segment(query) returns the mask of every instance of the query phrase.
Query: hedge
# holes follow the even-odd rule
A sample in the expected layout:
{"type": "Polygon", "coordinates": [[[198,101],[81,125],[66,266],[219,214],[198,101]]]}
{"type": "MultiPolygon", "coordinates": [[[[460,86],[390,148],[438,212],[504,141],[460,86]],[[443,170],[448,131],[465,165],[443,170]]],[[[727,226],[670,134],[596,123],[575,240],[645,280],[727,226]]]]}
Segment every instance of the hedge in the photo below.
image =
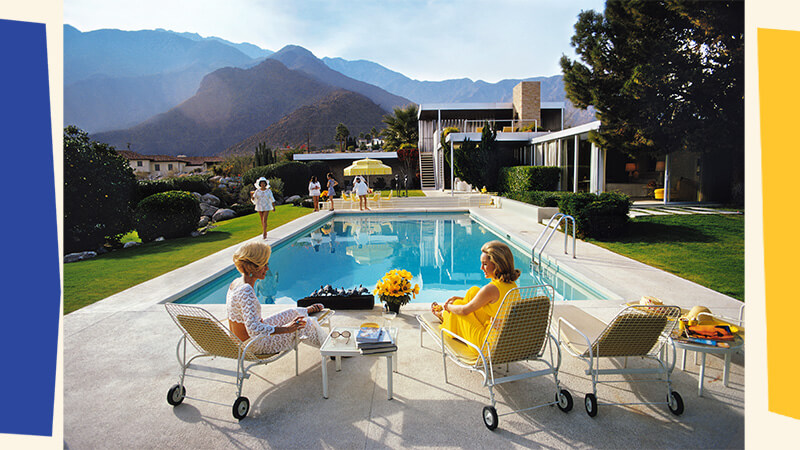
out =
{"type": "Polygon", "coordinates": [[[499,183],[501,191],[506,192],[554,191],[557,187],[560,178],[561,168],[549,166],[514,166],[501,168],[499,176],[499,183]]]}
{"type": "Polygon", "coordinates": [[[190,175],[192,176],[179,177],[156,180],[140,180],[138,183],[138,199],[140,200],[157,193],[172,191],[180,191],[197,192],[201,194],[205,194],[211,192],[211,187],[208,181],[211,175],[190,175]]]}
{"type": "Polygon", "coordinates": [[[559,191],[530,191],[528,192],[504,192],[503,196],[507,198],[531,204],[542,207],[557,207],[559,201],[563,196],[572,193],[559,191]]]}
{"type": "Polygon", "coordinates": [[[600,239],[613,239],[625,234],[627,226],[630,201],[628,195],[617,193],[603,193],[598,195],[590,193],[564,193],[558,203],[560,212],[574,217],[577,225],[577,235],[582,238],[589,237],[600,239]]]}
{"type": "Polygon", "coordinates": [[[200,210],[199,203],[195,196],[189,192],[183,191],[169,191],[151,195],[139,202],[135,212],[135,227],[142,242],[149,242],[161,236],[167,239],[186,236],[196,229],[200,218],[200,210]]]}
{"type": "Polygon", "coordinates": [[[273,178],[278,178],[282,180],[284,185],[282,194],[285,196],[298,195],[307,195],[311,171],[305,163],[297,161],[284,161],[278,163],[252,168],[243,174],[242,179],[245,186],[252,186],[255,181],[260,177],[273,178]]]}

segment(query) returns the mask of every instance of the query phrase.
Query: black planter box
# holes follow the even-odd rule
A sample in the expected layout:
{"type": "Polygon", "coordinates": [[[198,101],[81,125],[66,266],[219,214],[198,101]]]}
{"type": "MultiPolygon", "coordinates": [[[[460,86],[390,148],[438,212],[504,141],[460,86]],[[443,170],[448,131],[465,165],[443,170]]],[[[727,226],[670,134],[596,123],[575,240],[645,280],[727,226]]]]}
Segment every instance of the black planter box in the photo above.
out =
{"type": "Polygon", "coordinates": [[[317,303],[321,303],[327,308],[335,310],[373,309],[374,303],[374,294],[363,294],[365,295],[345,296],[311,296],[300,299],[296,302],[298,307],[307,307],[317,303]]]}

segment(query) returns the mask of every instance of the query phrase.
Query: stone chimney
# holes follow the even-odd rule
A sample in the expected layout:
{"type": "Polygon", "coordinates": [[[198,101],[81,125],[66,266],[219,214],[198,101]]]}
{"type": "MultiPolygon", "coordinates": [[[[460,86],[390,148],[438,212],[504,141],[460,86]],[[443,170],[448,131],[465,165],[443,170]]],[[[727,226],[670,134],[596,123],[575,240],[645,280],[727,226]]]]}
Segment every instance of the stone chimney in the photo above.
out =
{"type": "Polygon", "coordinates": [[[513,107],[515,119],[519,121],[518,125],[515,124],[515,128],[520,128],[534,123],[535,120],[541,127],[541,113],[540,102],[541,98],[540,89],[540,82],[536,81],[522,81],[513,88],[513,107]]]}

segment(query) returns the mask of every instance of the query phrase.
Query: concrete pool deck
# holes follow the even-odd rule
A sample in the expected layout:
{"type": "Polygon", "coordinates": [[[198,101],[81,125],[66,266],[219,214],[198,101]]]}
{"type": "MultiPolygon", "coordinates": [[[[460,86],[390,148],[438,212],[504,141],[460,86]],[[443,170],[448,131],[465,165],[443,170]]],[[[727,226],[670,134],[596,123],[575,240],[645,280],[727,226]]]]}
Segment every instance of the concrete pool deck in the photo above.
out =
{"type": "MultiPolygon", "coordinates": [[[[421,348],[414,313],[427,309],[425,305],[406,305],[393,323],[400,328],[397,372],[394,376],[394,400],[386,401],[386,372],[383,359],[363,357],[344,360],[342,373],[329,370],[329,400],[322,399],[320,356],[316,348],[300,345],[300,376],[294,376],[293,357],[285,357],[267,366],[257,368],[244,385],[243,394],[251,400],[251,412],[240,423],[230,415],[235,395],[235,365],[229,360],[198,360],[198,369],[186,372],[187,399],[175,409],[166,403],[166,390],[178,381],[179,369],[174,353],[180,334],[161,304],[195,288],[199,282],[231,267],[232,247],[81,309],[63,317],[64,365],[64,436],[66,448],[123,447],[127,448],[180,447],[376,448],[393,447],[541,447],[736,448],[744,446],[744,356],[735,354],[728,388],[722,385],[722,359],[708,356],[704,397],[697,397],[698,367],[690,355],[685,371],[675,368],[672,387],[682,395],[687,409],[681,417],[672,416],[664,405],[600,406],[598,417],[590,418],[583,409],[583,395],[592,390],[583,362],[564,353],[559,380],[571,392],[576,407],[567,415],[554,408],[542,408],[500,418],[499,428],[491,433],[481,422],[480,410],[491,402],[479,376],[448,363],[449,384],[444,384],[442,358],[427,335],[421,348]]],[[[560,252],[563,237],[547,246],[551,260],[590,278],[615,295],[613,300],[581,301],[579,307],[606,321],[619,311],[621,303],[650,295],[685,308],[703,304],[716,313],[737,316],[739,301],[579,240],[576,260],[560,252]]],[[[499,413],[547,401],[554,395],[552,379],[539,378],[501,385],[496,391],[499,413]]],[[[534,220],[504,209],[471,209],[472,214],[518,243],[533,243],[543,227],[534,220]]],[[[598,386],[598,401],[663,401],[666,393],[662,383],[621,383],[598,386]]],[[[273,244],[332,215],[326,211],[311,214],[270,232],[268,241],[273,244]]],[[[339,311],[333,318],[333,326],[356,326],[366,320],[381,320],[377,306],[373,311],[339,311]]],[[[225,318],[225,305],[206,305],[217,318],[225,318]]],[[[265,315],[286,306],[264,305],[265,315]]],[[[519,372],[522,365],[511,365],[510,372],[519,372]]]]}

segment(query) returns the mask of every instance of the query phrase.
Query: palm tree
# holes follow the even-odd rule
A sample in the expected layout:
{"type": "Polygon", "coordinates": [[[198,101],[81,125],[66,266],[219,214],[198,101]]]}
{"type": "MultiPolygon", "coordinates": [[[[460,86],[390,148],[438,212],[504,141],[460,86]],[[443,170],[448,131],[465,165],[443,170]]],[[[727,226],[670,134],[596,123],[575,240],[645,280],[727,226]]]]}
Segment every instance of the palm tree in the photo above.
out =
{"type": "Polygon", "coordinates": [[[339,123],[336,128],[335,133],[335,140],[340,143],[340,150],[344,150],[344,143],[347,139],[350,133],[346,126],[342,123],[339,123]]]}
{"type": "Polygon", "coordinates": [[[399,149],[401,145],[407,143],[416,146],[418,145],[418,121],[417,116],[418,112],[418,108],[416,104],[411,104],[404,108],[394,108],[394,114],[385,116],[382,121],[388,126],[380,133],[384,139],[384,147],[386,150],[395,151],[399,149]]]}

